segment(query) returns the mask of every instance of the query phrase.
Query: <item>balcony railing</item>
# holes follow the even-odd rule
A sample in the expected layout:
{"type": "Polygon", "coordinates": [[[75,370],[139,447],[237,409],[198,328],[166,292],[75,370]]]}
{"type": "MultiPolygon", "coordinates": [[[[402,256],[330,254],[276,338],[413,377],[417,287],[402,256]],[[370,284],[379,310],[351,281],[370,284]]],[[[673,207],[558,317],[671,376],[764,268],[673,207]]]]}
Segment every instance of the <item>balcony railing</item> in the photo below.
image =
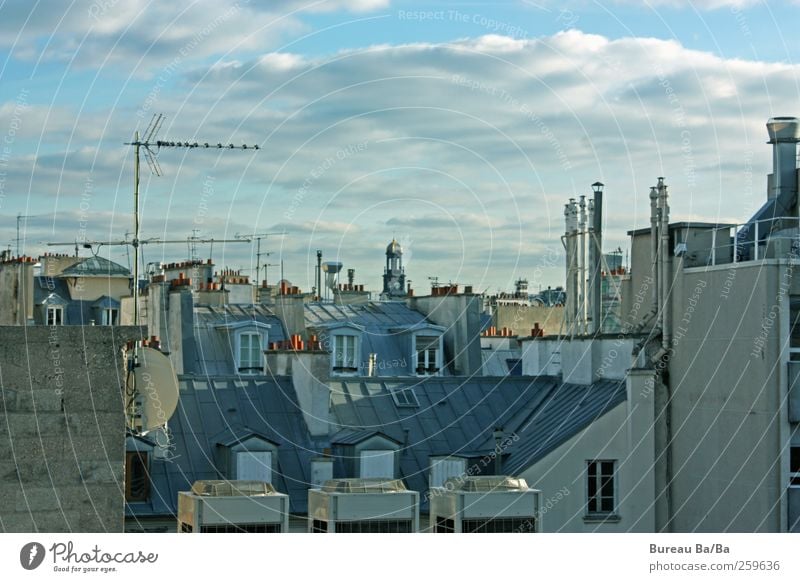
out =
{"type": "Polygon", "coordinates": [[[714,229],[710,231],[710,247],[686,249],[687,258],[684,264],[688,267],[708,266],[761,260],[767,258],[800,258],[800,217],[775,217],[742,224],[714,229]]]}

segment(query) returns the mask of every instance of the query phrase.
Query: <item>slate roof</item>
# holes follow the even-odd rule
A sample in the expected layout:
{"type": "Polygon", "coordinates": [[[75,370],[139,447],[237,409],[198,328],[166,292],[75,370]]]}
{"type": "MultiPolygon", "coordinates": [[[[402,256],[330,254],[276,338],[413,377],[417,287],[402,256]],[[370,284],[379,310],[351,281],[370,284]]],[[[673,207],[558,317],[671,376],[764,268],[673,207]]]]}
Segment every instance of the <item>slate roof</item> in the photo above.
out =
{"type": "Polygon", "coordinates": [[[99,256],[91,256],[83,259],[63,270],[60,276],[75,277],[130,277],[130,271],[121,265],[99,256]]]}
{"type": "Polygon", "coordinates": [[[281,341],[287,338],[281,322],[268,307],[261,305],[227,305],[223,307],[215,307],[196,305],[194,309],[194,324],[196,348],[192,364],[185,368],[185,372],[209,376],[224,375],[232,375],[236,373],[233,356],[233,349],[229,334],[219,327],[228,325],[251,321],[271,325],[267,332],[268,342],[281,341]]]}
{"type": "Polygon", "coordinates": [[[377,375],[382,377],[391,376],[412,376],[416,374],[412,367],[411,354],[412,346],[409,332],[433,324],[420,312],[410,309],[405,303],[397,301],[384,301],[353,305],[335,305],[328,303],[310,303],[305,305],[305,321],[307,327],[315,330],[322,335],[333,326],[344,323],[351,323],[363,329],[361,336],[359,362],[365,370],[370,354],[377,354],[377,375]]]}
{"type": "Polygon", "coordinates": [[[391,438],[409,444],[401,449],[400,460],[401,476],[410,488],[424,493],[428,488],[430,456],[458,454],[478,459],[495,448],[493,432],[495,426],[502,426],[506,434],[519,436],[504,452],[504,465],[510,474],[518,473],[539,460],[611,409],[626,400],[625,381],[603,381],[588,386],[562,383],[555,377],[507,377],[435,377],[417,381],[409,379],[398,381],[374,378],[333,383],[332,405],[340,429],[379,431],[391,438]],[[417,408],[396,406],[389,390],[412,387],[420,404],[417,408]]]}
{"type": "MultiPolygon", "coordinates": [[[[169,425],[177,457],[171,461],[151,461],[152,502],[128,505],[128,516],[162,516],[176,513],[177,492],[189,489],[195,480],[225,478],[214,468],[218,442],[232,442],[251,432],[279,445],[273,483],[279,491],[290,494],[292,513],[306,513],[311,459],[327,448],[354,445],[377,433],[399,442],[400,475],[408,487],[421,493],[424,509],[431,456],[460,455],[468,458],[471,466],[494,449],[493,428],[500,425],[513,441],[504,452],[504,469],[514,475],[536,462],[626,399],[625,381],[604,381],[589,385],[564,384],[554,377],[433,377],[417,379],[361,378],[331,382],[331,409],[335,420],[329,438],[311,439],[289,377],[219,377],[211,379],[181,375],[179,406],[169,425]],[[392,397],[391,390],[414,389],[419,407],[398,406],[392,397]]],[[[335,457],[334,477],[346,477],[343,458],[335,457]]]]}
{"type": "Polygon", "coordinates": [[[277,465],[273,473],[273,483],[280,492],[289,492],[292,512],[305,513],[307,505],[307,484],[310,480],[310,460],[320,452],[310,439],[291,384],[291,379],[262,377],[246,379],[232,377],[208,379],[181,376],[179,380],[180,396],[177,410],[169,422],[170,441],[174,448],[174,457],[170,460],[150,460],[150,474],[152,487],[150,502],[127,504],[126,515],[142,517],[176,515],[178,491],[189,491],[196,480],[226,478],[215,469],[218,456],[217,443],[225,440],[224,435],[230,432],[233,439],[244,433],[252,432],[277,444],[277,465]]]}

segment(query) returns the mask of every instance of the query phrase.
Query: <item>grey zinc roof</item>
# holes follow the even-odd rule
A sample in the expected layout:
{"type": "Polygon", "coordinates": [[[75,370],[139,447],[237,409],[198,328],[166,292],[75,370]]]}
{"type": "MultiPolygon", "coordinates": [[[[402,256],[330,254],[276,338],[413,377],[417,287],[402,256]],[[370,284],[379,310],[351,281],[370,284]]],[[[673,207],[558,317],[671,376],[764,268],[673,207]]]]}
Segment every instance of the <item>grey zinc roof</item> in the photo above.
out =
{"type": "MultiPolygon", "coordinates": [[[[292,512],[306,513],[311,460],[328,447],[354,445],[378,433],[399,442],[399,475],[409,488],[424,494],[428,489],[429,464],[431,456],[456,455],[467,457],[472,467],[492,469],[493,464],[477,462],[494,449],[493,428],[502,425],[506,435],[515,437],[504,453],[504,466],[509,474],[517,474],[539,460],[613,408],[626,401],[625,381],[604,381],[589,385],[565,384],[553,377],[432,377],[421,379],[356,378],[331,383],[332,436],[328,439],[311,439],[289,377],[243,379],[234,376],[209,378],[181,376],[179,406],[169,425],[175,457],[172,461],[152,460],[151,469],[153,490],[151,502],[128,505],[127,514],[140,517],[174,515],[179,491],[189,490],[195,480],[226,478],[218,472],[219,443],[232,443],[253,434],[277,444],[278,454],[273,483],[278,490],[290,494],[292,512]],[[414,389],[419,407],[398,406],[392,397],[391,390],[414,389]]],[[[343,460],[339,455],[334,462],[334,478],[346,477],[343,460]]]]}
{"type": "Polygon", "coordinates": [[[236,374],[234,363],[232,336],[220,327],[250,321],[271,325],[267,333],[269,342],[281,341],[286,338],[281,322],[268,307],[261,305],[227,305],[223,307],[214,307],[199,305],[194,308],[194,324],[196,347],[192,365],[184,371],[209,376],[236,374]]]}
{"type": "Polygon", "coordinates": [[[606,381],[587,386],[562,383],[554,377],[507,377],[435,377],[422,380],[357,379],[334,383],[331,401],[340,430],[360,431],[374,430],[405,444],[400,455],[401,476],[410,488],[422,492],[427,491],[430,456],[455,454],[473,458],[483,456],[494,449],[493,429],[502,425],[506,434],[519,436],[505,451],[505,465],[511,473],[519,472],[537,461],[611,409],[625,400],[625,382],[606,381]],[[413,388],[420,407],[397,407],[389,390],[413,388]]]}
{"type": "Polygon", "coordinates": [[[130,277],[130,271],[121,265],[99,256],[93,256],[81,260],[63,271],[62,276],[78,277],[97,276],[106,277],[110,276],[115,277],[130,277]]]}
{"type": "Polygon", "coordinates": [[[216,470],[220,442],[233,442],[244,435],[252,433],[277,444],[277,464],[273,473],[273,484],[277,490],[290,495],[292,512],[306,512],[307,484],[310,480],[310,460],[322,450],[312,445],[289,378],[255,378],[244,380],[233,377],[208,379],[181,377],[179,379],[180,398],[177,410],[169,422],[170,442],[174,447],[172,460],[151,460],[150,476],[152,485],[151,500],[146,503],[129,504],[126,509],[127,515],[142,517],[176,515],[178,491],[188,491],[196,480],[227,478],[216,470]]]}
{"type": "Polygon", "coordinates": [[[317,331],[323,336],[334,325],[346,323],[354,324],[363,330],[360,336],[360,364],[365,370],[371,354],[377,354],[377,375],[382,377],[414,375],[411,358],[411,340],[408,332],[431,324],[422,313],[411,309],[403,302],[388,301],[384,302],[372,302],[356,305],[337,305],[326,303],[310,303],[305,305],[305,314],[306,326],[317,331]]]}

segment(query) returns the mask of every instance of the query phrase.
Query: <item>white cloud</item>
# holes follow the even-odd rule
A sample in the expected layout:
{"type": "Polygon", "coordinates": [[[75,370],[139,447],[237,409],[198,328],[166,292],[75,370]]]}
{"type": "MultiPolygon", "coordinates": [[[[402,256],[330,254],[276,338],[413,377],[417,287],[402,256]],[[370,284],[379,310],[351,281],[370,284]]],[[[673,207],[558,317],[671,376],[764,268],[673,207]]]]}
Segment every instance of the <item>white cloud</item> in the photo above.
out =
{"type": "MultiPolygon", "coordinates": [[[[662,174],[671,186],[673,216],[745,221],[766,197],[764,186],[771,159],[763,123],[772,115],[798,114],[798,66],[785,64],[726,59],[669,41],[649,38],[610,39],[574,30],[529,41],[492,36],[441,44],[386,45],[337,52],[327,58],[313,58],[284,51],[269,51],[256,58],[232,57],[230,66],[199,67],[179,77],[180,88],[165,88],[159,98],[158,109],[171,112],[162,137],[261,144],[261,152],[164,151],[159,155],[166,176],[148,181],[145,224],[183,236],[189,234],[203,195],[203,181],[213,176],[214,194],[202,202],[210,209],[199,227],[219,236],[284,226],[291,233],[282,244],[289,278],[303,279],[308,251],[321,247],[357,270],[364,283],[377,288],[385,246],[393,233],[413,239],[414,257],[408,275],[417,282],[433,275],[481,286],[511,285],[515,276],[528,276],[548,248],[559,251],[565,199],[589,192],[589,184],[600,178],[606,185],[609,249],[625,243],[625,229],[646,224],[648,187],[662,174]]],[[[70,147],[70,168],[85,171],[93,153],[80,151],[87,144],[102,151],[94,170],[98,190],[120,193],[116,205],[96,199],[99,209],[129,213],[130,155],[119,143],[132,132],[130,110],[107,111],[108,125],[100,137],[79,135],[70,147]]],[[[49,188],[79,195],[80,175],[73,176],[73,189],[54,184],[60,165],[36,165],[36,197],[49,188]]],[[[35,123],[64,133],[70,129],[70,111],[59,110],[35,123]]],[[[0,105],[0,140],[8,110],[0,105]]]]}

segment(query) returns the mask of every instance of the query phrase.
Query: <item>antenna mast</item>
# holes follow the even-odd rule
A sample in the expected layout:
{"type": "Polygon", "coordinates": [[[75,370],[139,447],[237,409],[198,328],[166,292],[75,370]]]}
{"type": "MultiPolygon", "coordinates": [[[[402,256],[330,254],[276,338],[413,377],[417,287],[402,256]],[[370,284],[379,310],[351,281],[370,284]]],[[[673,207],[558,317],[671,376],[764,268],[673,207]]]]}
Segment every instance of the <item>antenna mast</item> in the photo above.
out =
{"type": "Polygon", "coordinates": [[[140,140],[138,131],[134,132],[134,141],[123,144],[134,146],[134,228],[132,244],[134,251],[134,279],[132,292],[133,298],[133,315],[134,325],[139,325],[138,287],[139,283],[139,222],[139,191],[140,153],[142,148],[151,173],[156,176],[161,176],[162,172],[156,156],[162,148],[184,148],[225,149],[260,150],[258,145],[249,146],[245,145],[237,146],[231,143],[225,146],[220,142],[216,144],[190,142],[155,140],[157,134],[163,124],[165,118],[164,114],[154,114],[150,123],[144,133],[144,137],[140,140]]]}

